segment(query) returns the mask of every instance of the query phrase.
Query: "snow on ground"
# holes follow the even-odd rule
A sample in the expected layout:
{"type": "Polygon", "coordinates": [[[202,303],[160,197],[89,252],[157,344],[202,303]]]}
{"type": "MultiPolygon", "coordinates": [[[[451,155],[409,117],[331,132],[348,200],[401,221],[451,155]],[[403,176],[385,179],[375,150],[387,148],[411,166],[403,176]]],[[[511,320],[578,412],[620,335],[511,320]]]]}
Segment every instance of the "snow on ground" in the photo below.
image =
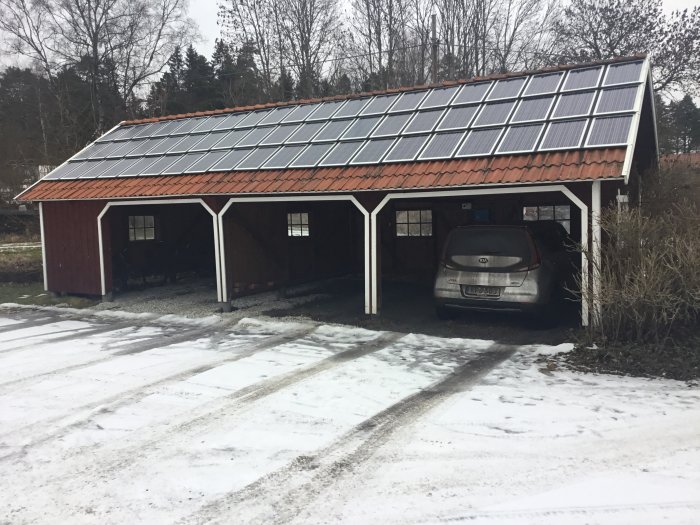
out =
{"type": "Polygon", "coordinates": [[[98,316],[58,309],[31,310],[5,306],[0,309],[0,523],[429,523],[452,522],[497,523],[697,523],[700,507],[700,390],[679,382],[581,374],[543,368],[536,356],[567,350],[571,345],[508,347],[481,340],[449,339],[309,323],[243,319],[234,323],[123,315],[98,316]]]}

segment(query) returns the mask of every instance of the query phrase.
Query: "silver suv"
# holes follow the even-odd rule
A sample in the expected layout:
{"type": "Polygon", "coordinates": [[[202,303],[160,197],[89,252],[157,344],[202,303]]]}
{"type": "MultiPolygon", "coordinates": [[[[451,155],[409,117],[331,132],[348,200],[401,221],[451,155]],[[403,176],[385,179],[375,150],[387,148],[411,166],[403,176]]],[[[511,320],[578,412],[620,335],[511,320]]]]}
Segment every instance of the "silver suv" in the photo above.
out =
{"type": "Polygon", "coordinates": [[[459,227],[451,232],[446,241],[435,281],[434,296],[437,314],[442,318],[449,318],[459,309],[486,311],[514,311],[554,317],[556,306],[570,282],[574,269],[572,244],[564,228],[554,221],[539,221],[513,225],[486,225],[459,227]]]}

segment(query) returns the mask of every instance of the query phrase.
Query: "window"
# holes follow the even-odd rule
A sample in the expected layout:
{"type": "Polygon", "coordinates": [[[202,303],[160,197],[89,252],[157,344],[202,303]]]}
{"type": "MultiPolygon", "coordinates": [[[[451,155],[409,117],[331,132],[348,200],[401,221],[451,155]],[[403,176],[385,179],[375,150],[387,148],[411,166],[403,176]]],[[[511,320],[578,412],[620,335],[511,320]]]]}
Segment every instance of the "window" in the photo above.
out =
{"type": "Polygon", "coordinates": [[[150,215],[151,216],[129,216],[129,241],[155,240],[155,225],[154,216],[150,215]]]}
{"type": "Polygon", "coordinates": [[[399,237],[427,237],[432,236],[433,232],[432,217],[432,210],[401,210],[396,212],[396,235],[399,237]]]}
{"type": "Polygon", "coordinates": [[[303,213],[287,213],[288,231],[288,237],[309,237],[309,214],[305,212],[303,213]]]}
{"type": "Polygon", "coordinates": [[[571,209],[569,205],[544,205],[542,206],[525,206],[523,209],[523,220],[527,221],[548,220],[554,220],[562,225],[569,234],[571,231],[571,209]]]}

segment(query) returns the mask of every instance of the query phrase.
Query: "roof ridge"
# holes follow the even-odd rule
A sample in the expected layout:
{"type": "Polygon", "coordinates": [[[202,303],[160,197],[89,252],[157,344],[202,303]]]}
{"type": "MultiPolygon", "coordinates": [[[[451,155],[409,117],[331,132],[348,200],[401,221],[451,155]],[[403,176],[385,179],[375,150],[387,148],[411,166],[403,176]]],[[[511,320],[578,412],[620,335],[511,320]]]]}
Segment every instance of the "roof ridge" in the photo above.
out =
{"type": "Polygon", "coordinates": [[[566,63],[539,69],[523,70],[514,72],[496,73],[484,76],[479,76],[466,79],[448,80],[436,83],[430,83],[411,86],[403,86],[392,88],[318,98],[262,103],[252,105],[176,114],[157,117],[121,121],[118,126],[140,124],[197,117],[201,117],[279,107],[296,106],[307,104],[338,100],[345,100],[373,96],[386,95],[433,88],[447,87],[520,76],[565,71],[570,69],[626,62],[647,58],[647,53],[638,53],[629,56],[578,63],[566,63]]]}

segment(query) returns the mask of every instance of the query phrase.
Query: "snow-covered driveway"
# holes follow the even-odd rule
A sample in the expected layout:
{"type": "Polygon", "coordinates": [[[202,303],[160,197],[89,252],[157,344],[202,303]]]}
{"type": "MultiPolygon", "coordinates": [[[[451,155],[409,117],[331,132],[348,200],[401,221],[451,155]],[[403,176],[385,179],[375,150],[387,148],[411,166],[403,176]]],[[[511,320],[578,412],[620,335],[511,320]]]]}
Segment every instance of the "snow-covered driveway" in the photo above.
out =
{"type": "Polygon", "coordinates": [[[700,515],[700,390],[678,382],[588,375],[542,369],[536,354],[557,350],[550,347],[510,347],[479,340],[447,339],[336,326],[246,319],[232,326],[212,317],[196,321],[103,313],[96,317],[54,310],[13,309],[0,307],[0,523],[433,523],[437,522],[514,523],[697,523],[700,515]]]}

